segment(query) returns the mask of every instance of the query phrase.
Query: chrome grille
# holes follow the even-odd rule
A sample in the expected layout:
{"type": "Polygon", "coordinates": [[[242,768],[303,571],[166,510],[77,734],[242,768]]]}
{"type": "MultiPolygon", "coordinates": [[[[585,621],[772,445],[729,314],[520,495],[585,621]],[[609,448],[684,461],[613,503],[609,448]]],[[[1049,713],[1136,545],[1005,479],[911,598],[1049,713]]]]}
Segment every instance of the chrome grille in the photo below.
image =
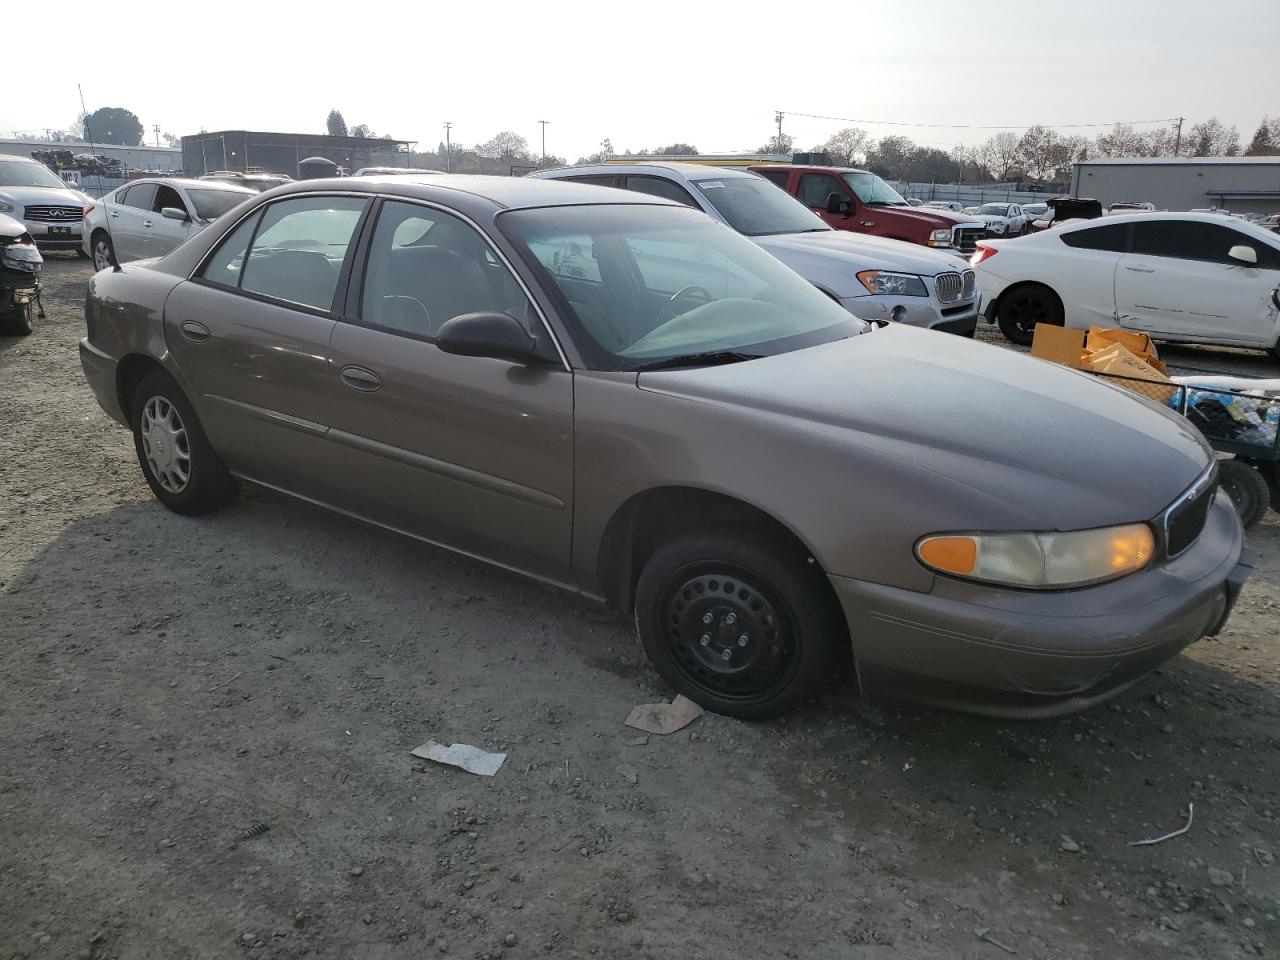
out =
{"type": "Polygon", "coordinates": [[[962,273],[952,272],[939,274],[935,278],[935,285],[939,302],[943,304],[949,304],[971,299],[974,294],[975,280],[973,271],[966,271],[962,273]]]}
{"type": "Polygon", "coordinates": [[[27,205],[25,209],[24,218],[29,221],[34,221],[52,223],[69,223],[78,222],[83,219],[83,209],[78,206],[54,205],[27,205]]]}
{"type": "Polygon", "coordinates": [[[955,226],[952,232],[952,244],[960,252],[967,255],[973,253],[979,240],[984,238],[986,233],[985,228],[976,226],[955,226]]]}
{"type": "Polygon", "coordinates": [[[1216,461],[1162,516],[1166,555],[1171,558],[1176,557],[1193,544],[1203,530],[1216,487],[1217,477],[1216,461]]]}

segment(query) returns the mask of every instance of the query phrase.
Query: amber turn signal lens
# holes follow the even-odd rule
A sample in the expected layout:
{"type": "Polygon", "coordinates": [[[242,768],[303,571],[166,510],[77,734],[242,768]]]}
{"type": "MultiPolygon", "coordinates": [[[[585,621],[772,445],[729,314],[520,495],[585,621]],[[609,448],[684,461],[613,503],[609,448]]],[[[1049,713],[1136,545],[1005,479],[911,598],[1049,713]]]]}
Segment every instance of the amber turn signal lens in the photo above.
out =
{"type": "Polygon", "coordinates": [[[977,543],[974,538],[962,536],[941,536],[924,539],[918,546],[918,553],[921,560],[930,567],[963,576],[972,574],[976,568],[977,558],[977,543]]]}

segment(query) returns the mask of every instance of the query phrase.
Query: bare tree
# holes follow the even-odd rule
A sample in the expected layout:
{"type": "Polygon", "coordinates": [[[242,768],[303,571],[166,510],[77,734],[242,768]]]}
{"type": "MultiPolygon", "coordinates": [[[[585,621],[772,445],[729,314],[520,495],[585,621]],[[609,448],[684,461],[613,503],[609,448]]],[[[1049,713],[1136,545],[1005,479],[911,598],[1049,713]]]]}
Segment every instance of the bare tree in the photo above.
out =
{"type": "Polygon", "coordinates": [[[490,140],[476,146],[475,151],[480,157],[511,159],[528,159],[532,156],[525,138],[511,131],[501,131],[490,140]]]}
{"type": "Polygon", "coordinates": [[[759,152],[769,154],[781,154],[790,155],[793,151],[794,143],[794,139],[791,135],[785,134],[775,134],[763,145],[759,148],[759,152]]]}
{"type": "Polygon", "coordinates": [[[989,138],[978,148],[981,162],[993,178],[998,181],[1007,180],[1013,171],[1017,161],[1020,137],[1012,131],[1004,131],[989,138]]]}
{"type": "Polygon", "coordinates": [[[833,134],[820,149],[826,152],[831,160],[836,161],[845,166],[851,165],[855,159],[864,160],[867,152],[872,146],[871,137],[866,131],[855,127],[846,127],[833,134]]]}
{"type": "Polygon", "coordinates": [[[352,127],[349,133],[350,136],[360,138],[369,138],[373,136],[373,132],[369,125],[361,123],[352,127]]]}
{"type": "Polygon", "coordinates": [[[1234,156],[1240,153],[1238,130],[1233,126],[1228,127],[1216,117],[1210,118],[1192,127],[1188,140],[1189,154],[1196,157],[1221,156],[1234,156]]]}

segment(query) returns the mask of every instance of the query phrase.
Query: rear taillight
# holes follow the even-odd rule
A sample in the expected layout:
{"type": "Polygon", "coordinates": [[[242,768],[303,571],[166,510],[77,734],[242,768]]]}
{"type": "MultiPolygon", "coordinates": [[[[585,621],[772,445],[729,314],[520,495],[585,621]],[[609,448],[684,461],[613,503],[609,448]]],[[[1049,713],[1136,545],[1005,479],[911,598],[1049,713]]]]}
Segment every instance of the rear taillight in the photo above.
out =
{"type": "Polygon", "coordinates": [[[87,218],[90,212],[94,209],[95,205],[91,204],[87,204],[83,206],[82,213],[82,218],[87,218]]]}
{"type": "Polygon", "coordinates": [[[971,256],[969,261],[971,266],[976,266],[998,253],[998,249],[981,243],[978,243],[974,252],[971,256]]]}

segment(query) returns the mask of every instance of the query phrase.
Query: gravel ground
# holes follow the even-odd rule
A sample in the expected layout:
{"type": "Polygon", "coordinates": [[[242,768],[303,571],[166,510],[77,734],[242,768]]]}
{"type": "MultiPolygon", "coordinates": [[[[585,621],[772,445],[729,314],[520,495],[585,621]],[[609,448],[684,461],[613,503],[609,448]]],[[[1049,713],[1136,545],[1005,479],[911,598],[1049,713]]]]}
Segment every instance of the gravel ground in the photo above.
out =
{"type": "MultiPolygon", "coordinates": [[[[707,715],[679,734],[642,743],[621,723],[632,705],[665,695],[629,631],[602,607],[256,489],[216,516],[193,520],[166,513],[147,492],[127,434],[100,413],[77,368],[87,263],[51,256],[46,272],[48,318],[29,339],[0,339],[0,520],[0,957],[177,958],[672,957],[1134,958],[1275,956],[1280,946],[1280,651],[1280,526],[1274,513],[1249,534],[1259,564],[1223,637],[1200,643],[1109,706],[1056,722],[1012,723],[864,702],[839,690],[785,721],[751,725],[707,715]],[[491,780],[414,759],[409,751],[430,738],[508,751],[506,766],[491,780]],[[1194,802],[1191,831],[1158,846],[1127,845],[1180,827],[1194,802]],[[239,840],[258,821],[271,830],[239,840]]],[[[1178,350],[1176,359],[1256,369],[1262,356],[1178,350]]]]}

